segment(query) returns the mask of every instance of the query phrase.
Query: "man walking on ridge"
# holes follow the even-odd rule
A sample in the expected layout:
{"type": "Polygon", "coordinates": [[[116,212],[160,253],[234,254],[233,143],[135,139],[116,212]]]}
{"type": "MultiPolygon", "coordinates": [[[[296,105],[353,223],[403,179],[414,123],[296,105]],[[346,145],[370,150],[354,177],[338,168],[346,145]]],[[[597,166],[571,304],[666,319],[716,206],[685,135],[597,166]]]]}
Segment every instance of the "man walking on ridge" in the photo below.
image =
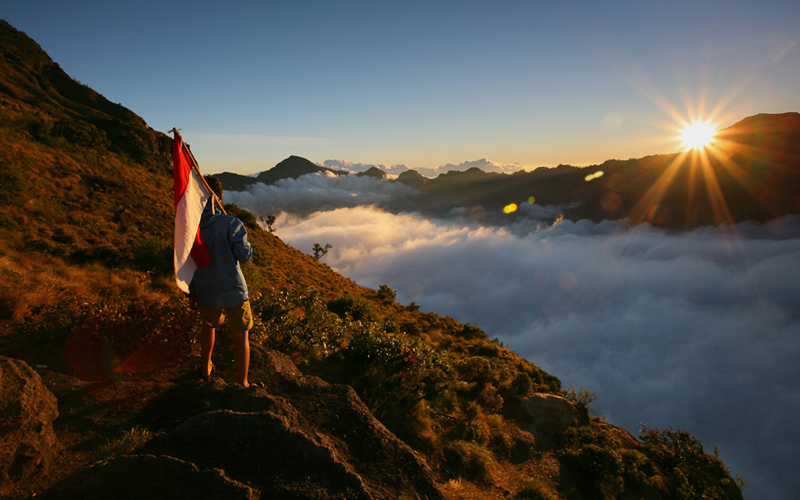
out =
{"type": "MultiPolygon", "coordinates": [[[[213,198],[207,202],[200,220],[200,234],[211,255],[212,264],[197,269],[189,286],[191,296],[197,301],[202,319],[200,375],[207,379],[213,371],[212,357],[216,330],[227,319],[234,341],[234,359],[237,383],[244,387],[249,387],[248,376],[250,351],[248,334],[253,324],[247,285],[239,265],[250,260],[253,252],[248,240],[245,226],[238,218],[224,214],[216,208],[213,198]]],[[[221,182],[212,176],[204,176],[206,182],[221,201],[223,194],[221,182]]]]}

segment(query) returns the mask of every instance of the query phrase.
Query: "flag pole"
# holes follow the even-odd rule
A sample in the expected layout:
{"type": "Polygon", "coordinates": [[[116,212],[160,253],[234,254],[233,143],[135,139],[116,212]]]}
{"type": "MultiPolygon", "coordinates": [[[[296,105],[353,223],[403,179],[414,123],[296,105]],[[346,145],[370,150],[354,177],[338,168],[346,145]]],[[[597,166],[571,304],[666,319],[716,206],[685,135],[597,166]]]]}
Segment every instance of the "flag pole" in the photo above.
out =
{"type": "Polygon", "coordinates": [[[192,169],[197,173],[205,187],[211,195],[213,202],[217,204],[223,214],[227,214],[224,208],[221,200],[210,187],[201,172],[199,166],[188,145],[184,141],[177,128],[174,128],[168,132],[175,134],[177,138],[179,138],[182,146],[188,154],[191,164],[192,169]]]}

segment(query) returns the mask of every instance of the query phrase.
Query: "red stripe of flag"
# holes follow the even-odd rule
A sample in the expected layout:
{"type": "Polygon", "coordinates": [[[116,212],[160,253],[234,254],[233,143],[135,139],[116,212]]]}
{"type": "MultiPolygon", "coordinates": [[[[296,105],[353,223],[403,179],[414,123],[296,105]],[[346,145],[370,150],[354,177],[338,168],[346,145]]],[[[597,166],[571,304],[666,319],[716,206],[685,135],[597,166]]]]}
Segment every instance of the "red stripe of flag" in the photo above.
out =
{"type": "Polygon", "coordinates": [[[173,148],[174,205],[176,210],[175,229],[175,252],[174,259],[177,284],[184,292],[188,292],[188,286],[196,269],[207,266],[211,263],[211,257],[207,247],[202,240],[199,227],[200,217],[206,202],[211,194],[203,183],[199,173],[192,170],[192,162],[179,134],[176,132],[173,148]]]}

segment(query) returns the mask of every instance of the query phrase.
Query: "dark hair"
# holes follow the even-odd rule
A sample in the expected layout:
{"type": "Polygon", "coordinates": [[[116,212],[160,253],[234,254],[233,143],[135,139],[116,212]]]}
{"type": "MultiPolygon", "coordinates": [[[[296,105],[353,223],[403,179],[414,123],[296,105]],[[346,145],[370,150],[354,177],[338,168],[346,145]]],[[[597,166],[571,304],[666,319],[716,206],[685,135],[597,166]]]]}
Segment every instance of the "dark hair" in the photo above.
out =
{"type": "Polygon", "coordinates": [[[211,189],[217,196],[221,201],[223,196],[223,189],[221,181],[214,177],[207,174],[204,178],[211,189]]]}

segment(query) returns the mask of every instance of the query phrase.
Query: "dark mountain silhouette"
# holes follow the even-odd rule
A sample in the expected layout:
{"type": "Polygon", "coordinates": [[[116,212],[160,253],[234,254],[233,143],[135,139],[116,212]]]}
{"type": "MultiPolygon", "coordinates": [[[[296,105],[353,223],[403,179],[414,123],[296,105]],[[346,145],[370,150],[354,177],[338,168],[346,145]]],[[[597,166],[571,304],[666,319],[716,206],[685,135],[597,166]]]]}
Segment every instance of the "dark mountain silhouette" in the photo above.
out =
{"type": "Polygon", "coordinates": [[[258,183],[263,183],[269,185],[283,179],[296,179],[304,175],[324,172],[328,172],[337,175],[347,175],[347,172],[341,171],[319,166],[304,158],[296,156],[290,156],[276,165],[276,166],[253,177],[227,172],[215,175],[223,184],[224,189],[234,191],[243,191],[249,186],[258,183]]]}
{"type": "Polygon", "coordinates": [[[738,152],[741,154],[755,154],[762,151],[773,152],[777,154],[791,156],[800,155],[800,143],[797,139],[800,132],[800,115],[796,113],[785,113],[781,114],[761,114],[746,118],[719,133],[720,138],[737,144],[750,147],[738,152]]]}
{"type": "MultiPolygon", "coordinates": [[[[215,375],[205,381],[196,374],[198,314],[176,289],[171,269],[173,204],[169,137],[153,131],[137,116],[69,78],[25,35],[0,21],[0,277],[0,495],[4,498],[218,498],[355,499],[634,498],[742,498],[723,463],[686,432],[647,430],[638,439],[590,414],[591,392],[563,390],[559,380],[485,335],[479,328],[395,302],[395,293],[384,284],[377,291],[359,286],[308,255],[290,247],[257,224],[254,215],[231,204],[225,209],[245,223],[255,256],[242,268],[250,287],[253,312],[251,380],[263,382],[263,387],[233,387],[232,341],[221,327],[214,357],[215,375]]],[[[278,170],[291,177],[311,168],[299,159],[291,159],[278,170]]],[[[464,179],[498,179],[472,171],[464,179]]]]}
{"type": "Polygon", "coordinates": [[[296,156],[291,156],[282,161],[270,170],[260,173],[256,178],[257,182],[262,182],[266,184],[271,184],[279,180],[287,178],[295,179],[303,175],[322,172],[328,172],[339,175],[346,173],[319,166],[303,158],[296,156]]]}
{"type": "Polygon", "coordinates": [[[221,181],[225,191],[246,191],[248,187],[258,182],[251,177],[229,172],[212,174],[221,181]]]}
{"type": "Polygon", "coordinates": [[[357,175],[362,176],[366,176],[381,179],[385,178],[388,175],[384,171],[376,167],[371,167],[371,168],[363,172],[358,173],[357,175]]]}
{"type": "MultiPolygon", "coordinates": [[[[561,207],[564,217],[571,220],[588,219],[595,221],[628,218],[634,223],[645,222],[666,228],[683,229],[745,221],[765,221],[785,214],[800,213],[800,113],[763,114],[747,118],[718,133],[716,143],[705,151],[649,156],[641,159],[613,160],[589,167],[563,165],[553,168],[542,167],[529,172],[521,171],[511,174],[488,173],[474,167],[464,171],[451,171],[429,180],[413,170],[404,172],[395,180],[422,192],[410,203],[406,200],[391,202],[383,208],[396,212],[412,210],[431,216],[444,217],[459,211],[453,209],[480,207],[491,224],[507,224],[525,218],[524,210],[505,214],[503,208],[513,203],[519,205],[530,202],[561,207]]],[[[225,178],[231,189],[240,189],[247,184],[225,178]]],[[[276,167],[271,172],[270,183],[283,175],[276,167]]],[[[374,167],[369,175],[379,175],[374,167]]],[[[315,172],[309,161],[308,172],[315,172]]],[[[248,184],[258,180],[249,178],[248,184]]]]}
{"type": "Polygon", "coordinates": [[[511,203],[522,204],[532,198],[538,205],[561,205],[565,217],[572,220],[587,219],[595,220],[630,218],[635,223],[647,222],[662,227],[683,229],[749,220],[764,221],[783,215],[800,212],[800,113],[787,113],[776,115],[758,115],[746,119],[718,133],[716,145],[706,151],[651,156],[639,159],[606,161],[602,164],[583,168],[562,165],[511,174],[491,174],[478,171],[453,172],[423,181],[408,174],[397,179],[423,192],[425,196],[415,198],[416,208],[423,213],[442,216],[456,208],[481,206],[496,225],[516,221],[526,216],[521,211],[506,216],[501,209],[511,203]],[[601,176],[586,177],[599,172],[601,176]]]}
{"type": "Polygon", "coordinates": [[[397,181],[407,185],[411,187],[418,188],[430,180],[423,176],[413,169],[403,172],[398,176],[397,181]]]}

